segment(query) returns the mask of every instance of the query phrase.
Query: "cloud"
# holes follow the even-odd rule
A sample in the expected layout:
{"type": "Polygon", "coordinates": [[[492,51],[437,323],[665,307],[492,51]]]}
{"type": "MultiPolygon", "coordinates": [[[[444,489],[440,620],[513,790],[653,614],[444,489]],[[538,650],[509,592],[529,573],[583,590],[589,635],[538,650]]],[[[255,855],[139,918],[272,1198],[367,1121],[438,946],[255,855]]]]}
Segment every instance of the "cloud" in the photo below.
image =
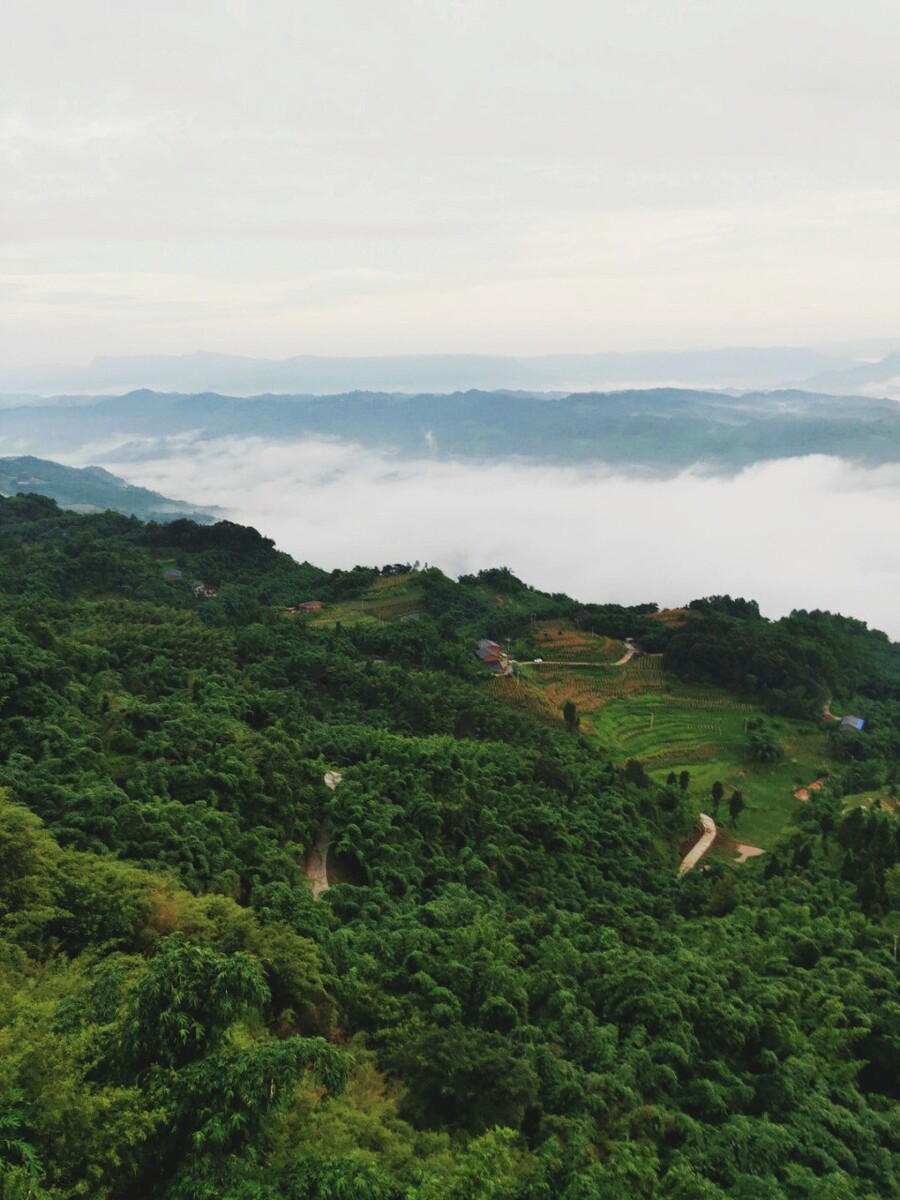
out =
{"type": "Polygon", "coordinates": [[[696,469],[669,481],[629,478],[600,465],[587,469],[397,460],[339,442],[223,438],[206,441],[183,436],[142,462],[117,459],[115,449],[93,458],[130,481],[202,505],[221,505],[235,521],[253,525],[290,554],[328,568],[420,559],[455,575],[505,563],[530,584],[590,601],[682,603],[699,595],[724,592],[758,599],[766,616],[779,616],[795,608],[825,608],[856,616],[900,639],[896,597],[900,592],[900,546],[892,535],[900,515],[900,465],[868,470],[820,455],[756,465],[731,478],[711,478],[696,469]]]}
{"type": "Polygon", "coordinates": [[[208,348],[256,354],[567,350],[854,337],[893,330],[898,306],[898,278],[883,266],[897,256],[900,158],[885,151],[895,141],[899,8],[874,0],[741,4],[584,4],[576,0],[412,0],[391,6],[391,20],[374,20],[364,0],[314,5],[278,0],[161,0],[140,10],[96,0],[17,2],[0,50],[0,159],[8,168],[0,196],[3,242],[35,285],[23,303],[0,312],[0,357],[9,361],[208,348]],[[51,271],[66,291],[135,295],[134,304],[85,303],[77,313],[39,280],[51,271]]]}

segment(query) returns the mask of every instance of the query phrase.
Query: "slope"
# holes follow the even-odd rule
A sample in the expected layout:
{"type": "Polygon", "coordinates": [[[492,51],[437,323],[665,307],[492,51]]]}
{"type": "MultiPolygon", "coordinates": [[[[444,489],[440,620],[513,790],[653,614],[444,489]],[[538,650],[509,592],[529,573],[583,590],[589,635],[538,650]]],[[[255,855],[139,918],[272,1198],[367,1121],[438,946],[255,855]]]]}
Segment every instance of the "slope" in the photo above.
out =
{"type": "MultiPolygon", "coordinates": [[[[472,630],[503,638],[503,625],[530,627],[527,598],[578,612],[568,597],[537,596],[503,569],[456,583],[429,569],[397,585],[422,589],[417,622],[390,609],[345,626],[284,612],[302,594],[329,606],[378,595],[374,568],[329,573],[285,558],[258,532],[232,525],[143,525],[112,513],[78,517],[35,495],[0,501],[0,782],[10,795],[0,803],[0,1090],[3,1189],[38,1200],[215,1197],[287,1200],[347,1196],[394,1200],[528,1199],[597,1196],[698,1200],[897,1196],[897,973],[890,951],[889,908],[900,848],[894,814],[857,808],[843,820],[826,799],[809,804],[765,864],[678,873],[678,847],[698,818],[690,798],[613,763],[577,734],[496,702],[471,649],[472,630]],[[304,856],[327,818],[342,876],[316,901],[303,875],[304,856]],[[218,585],[212,598],[162,578],[164,561],[218,585]]],[[[652,614],[589,606],[605,637],[650,637],[652,614]]]]}
{"type": "Polygon", "coordinates": [[[75,468],[30,456],[0,458],[0,494],[37,493],[50,497],[63,507],[81,512],[98,512],[109,510],[135,516],[145,520],[171,520],[178,516],[204,523],[212,523],[217,518],[209,512],[203,512],[184,502],[170,499],[156,492],[130,484],[100,467],[75,468]]]}

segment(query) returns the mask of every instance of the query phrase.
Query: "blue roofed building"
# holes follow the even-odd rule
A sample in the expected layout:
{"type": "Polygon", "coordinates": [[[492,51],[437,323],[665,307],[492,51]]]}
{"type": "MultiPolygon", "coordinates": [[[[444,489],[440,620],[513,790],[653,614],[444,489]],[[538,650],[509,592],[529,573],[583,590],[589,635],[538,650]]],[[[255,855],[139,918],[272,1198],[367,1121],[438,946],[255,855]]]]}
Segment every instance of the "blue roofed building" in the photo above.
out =
{"type": "Polygon", "coordinates": [[[839,731],[843,733],[848,732],[853,732],[862,731],[865,725],[865,719],[851,715],[846,715],[841,720],[839,727],[839,731]]]}

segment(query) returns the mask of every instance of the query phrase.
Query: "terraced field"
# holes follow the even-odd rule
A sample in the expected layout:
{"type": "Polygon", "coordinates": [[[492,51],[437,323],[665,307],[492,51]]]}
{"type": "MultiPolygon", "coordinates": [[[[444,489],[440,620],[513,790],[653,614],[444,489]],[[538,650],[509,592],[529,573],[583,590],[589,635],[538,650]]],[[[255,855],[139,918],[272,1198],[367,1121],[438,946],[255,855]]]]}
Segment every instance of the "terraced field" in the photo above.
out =
{"type": "Polygon", "coordinates": [[[542,689],[548,704],[560,709],[566,701],[572,700],[583,714],[594,712],[614,699],[638,695],[649,690],[663,689],[662,655],[639,655],[623,666],[572,667],[547,664],[526,667],[527,676],[542,689]]]}
{"type": "Polygon", "coordinates": [[[340,623],[345,625],[368,621],[392,621],[401,619],[418,611],[422,601],[422,589],[415,574],[380,577],[369,588],[363,596],[358,599],[328,605],[313,618],[315,624],[328,627],[340,623]]]}
{"type": "MultiPolygon", "coordinates": [[[[624,666],[572,667],[543,665],[525,667],[519,682],[522,694],[504,693],[520,706],[526,704],[528,693],[558,720],[565,701],[575,702],[581,719],[581,731],[617,763],[638,758],[652,776],[662,782],[671,773],[690,772],[690,792],[699,809],[709,810],[712,782],[721,781],[726,791],[741,790],[746,806],[734,831],[740,841],[769,847],[799,805],[792,794],[795,787],[819,776],[827,765],[825,727],[782,719],[774,724],[784,752],[781,760],[772,764],[756,763],[749,755],[746,726],[749,720],[766,716],[760,708],[717,689],[686,685],[663,672],[662,656],[640,655],[624,666]]],[[[720,823],[728,822],[727,804],[720,813],[720,823]]]]}
{"type": "Polygon", "coordinates": [[[668,766],[671,762],[684,760],[687,755],[695,762],[719,755],[721,749],[729,743],[739,747],[743,742],[745,723],[751,708],[717,696],[688,696],[647,691],[627,698],[613,699],[591,715],[591,723],[599,738],[626,758],[638,758],[648,765],[668,766]]]}
{"type": "Polygon", "coordinates": [[[577,629],[573,624],[555,619],[536,622],[534,633],[534,640],[539,656],[553,660],[610,664],[622,656],[626,648],[621,641],[577,629]]]}

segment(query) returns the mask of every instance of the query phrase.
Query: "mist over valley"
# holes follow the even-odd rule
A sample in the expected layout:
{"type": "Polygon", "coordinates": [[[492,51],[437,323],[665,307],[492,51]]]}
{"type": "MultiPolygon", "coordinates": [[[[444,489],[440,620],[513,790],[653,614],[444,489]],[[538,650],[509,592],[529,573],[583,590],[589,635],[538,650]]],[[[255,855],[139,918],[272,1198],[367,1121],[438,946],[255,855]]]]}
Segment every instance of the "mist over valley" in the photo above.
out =
{"type": "Polygon", "coordinates": [[[295,557],[331,567],[421,559],[456,575],[503,563],[533,585],[595,601],[676,605],[702,594],[726,592],[755,598],[774,617],[798,608],[826,608],[854,615],[899,635],[900,546],[884,532],[896,527],[900,509],[900,405],[890,400],[814,395],[798,391],[728,393],[669,388],[566,395],[477,391],[412,395],[360,391],[332,396],[257,395],[251,398],[142,391],[111,397],[74,397],[5,410],[0,417],[0,454],[46,454],[72,466],[100,465],[132,484],[254,526],[295,557]]]}

